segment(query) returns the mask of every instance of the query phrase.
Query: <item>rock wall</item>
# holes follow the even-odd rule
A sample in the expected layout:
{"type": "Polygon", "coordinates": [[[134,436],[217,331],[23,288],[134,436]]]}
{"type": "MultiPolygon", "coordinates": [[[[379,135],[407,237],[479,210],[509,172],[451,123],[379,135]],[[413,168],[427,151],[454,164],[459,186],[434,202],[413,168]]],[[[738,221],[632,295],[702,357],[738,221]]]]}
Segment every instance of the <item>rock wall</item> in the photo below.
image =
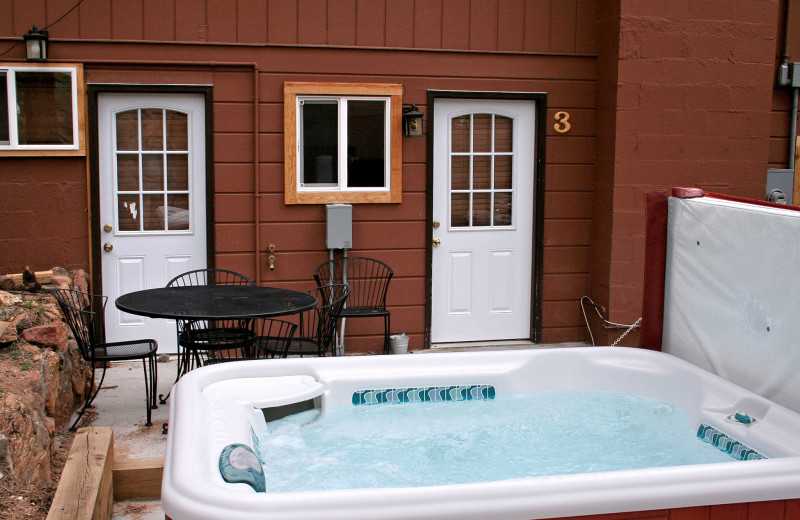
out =
{"type": "MultiPolygon", "coordinates": [[[[50,458],[54,448],[55,434],[70,426],[70,419],[76,407],[82,404],[90,385],[91,368],[83,361],[53,297],[47,290],[37,293],[0,291],[0,468],[4,467],[22,481],[44,485],[50,484],[50,458]]],[[[82,270],[53,277],[54,288],[86,287],[86,277],[82,270]]]]}

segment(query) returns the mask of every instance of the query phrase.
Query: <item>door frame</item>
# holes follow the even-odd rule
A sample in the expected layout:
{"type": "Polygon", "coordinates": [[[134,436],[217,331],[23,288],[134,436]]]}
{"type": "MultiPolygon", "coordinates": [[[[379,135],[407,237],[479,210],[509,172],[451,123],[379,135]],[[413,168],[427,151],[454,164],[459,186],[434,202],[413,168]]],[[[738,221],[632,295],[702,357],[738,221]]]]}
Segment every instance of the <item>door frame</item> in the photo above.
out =
{"type": "Polygon", "coordinates": [[[435,100],[441,99],[527,100],[533,102],[535,107],[534,164],[534,198],[532,207],[533,213],[531,310],[529,340],[534,343],[541,343],[543,252],[544,210],[546,150],[546,125],[547,93],[483,91],[455,91],[427,90],[427,97],[426,188],[426,262],[425,283],[426,287],[424,348],[431,347],[433,256],[433,228],[430,224],[433,219],[434,122],[435,100]]]}
{"type": "Polygon", "coordinates": [[[89,187],[89,240],[91,283],[94,291],[102,287],[102,264],[100,246],[93,241],[101,234],[100,211],[100,193],[98,105],[99,94],[106,93],[150,94],[203,94],[205,107],[205,132],[206,148],[205,152],[206,214],[206,247],[207,267],[213,268],[215,260],[213,253],[215,244],[213,223],[214,207],[213,106],[213,87],[209,85],[151,85],[129,84],[87,84],[88,151],[89,159],[88,183],[89,187]]]}

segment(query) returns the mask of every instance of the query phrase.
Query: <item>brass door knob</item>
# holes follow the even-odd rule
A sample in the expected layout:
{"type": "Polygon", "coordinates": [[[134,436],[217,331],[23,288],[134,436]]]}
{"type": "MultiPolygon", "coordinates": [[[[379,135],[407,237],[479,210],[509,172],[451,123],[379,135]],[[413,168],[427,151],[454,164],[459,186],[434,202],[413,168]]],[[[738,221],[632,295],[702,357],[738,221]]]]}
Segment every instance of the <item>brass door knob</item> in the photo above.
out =
{"type": "Polygon", "coordinates": [[[438,247],[441,243],[441,240],[438,238],[434,238],[432,242],[432,244],[434,247],[438,247]]]}
{"type": "Polygon", "coordinates": [[[104,244],[103,249],[107,252],[111,252],[113,249],[113,244],[109,242],[108,242],[104,244]]]}
{"type": "Polygon", "coordinates": [[[110,224],[106,224],[103,229],[107,233],[112,231],[113,229],[113,228],[110,224]]]}

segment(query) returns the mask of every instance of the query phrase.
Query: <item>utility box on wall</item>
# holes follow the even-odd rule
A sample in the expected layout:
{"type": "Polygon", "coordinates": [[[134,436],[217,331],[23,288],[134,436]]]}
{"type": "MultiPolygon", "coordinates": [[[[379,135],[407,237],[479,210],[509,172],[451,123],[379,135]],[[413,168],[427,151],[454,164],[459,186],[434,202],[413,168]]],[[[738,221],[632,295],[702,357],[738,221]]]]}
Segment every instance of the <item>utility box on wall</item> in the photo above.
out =
{"type": "Polygon", "coordinates": [[[327,229],[326,240],[326,245],[328,249],[348,249],[352,248],[352,206],[348,204],[331,204],[326,206],[327,229]]]}
{"type": "Polygon", "coordinates": [[[788,169],[779,169],[769,168],[768,173],[766,187],[766,200],[772,202],[776,202],[789,204],[793,204],[793,196],[794,170],[788,169]]]}

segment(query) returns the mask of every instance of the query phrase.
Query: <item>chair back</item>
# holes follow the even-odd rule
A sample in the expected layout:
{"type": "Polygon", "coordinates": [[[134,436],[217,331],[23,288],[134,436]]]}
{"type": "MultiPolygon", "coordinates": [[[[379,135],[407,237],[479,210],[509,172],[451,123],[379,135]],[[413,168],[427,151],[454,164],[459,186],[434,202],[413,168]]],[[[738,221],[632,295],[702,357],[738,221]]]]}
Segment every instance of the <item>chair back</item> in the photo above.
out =
{"type": "Polygon", "coordinates": [[[222,269],[199,269],[183,273],[175,277],[166,284],[167,287],[209,285],[255,285],[255,283],[247,277],[239,273],[233,271],[222,269]]]}
{"type": "Polygon", "coordinates": [[[87,361],[94,361],[95,348],[105,342],[104,317],[104,311],[107,301],[107,296],[88,294],[80,291],[65,289],[57,289],[53,294],[77,343],[82,357],[87,361]]]}
{"type": "MultiPolygon", "coordinates": [[[[304,292],[317,298],[317,306],[298,315],[297,330],[295,336],[295,344],[312,344],[316,346],[316,352],[303,352],[323,356],[332,350],[338,321],[342,310],[350,294],[350,287],[345,284],[333,284],[323,287],[318,287],[304,292]]],[[[290,344],[289,353],[295,353],[294,346],[290,344]]]]}
{"type": "Polygon", "coordinates": [[[389,283],[393,275],[393,270],[385,263],[375,259],[363,257],[343,257],[324,262],[316,268],[314,275],[315,280],[320,287],[329,286],[335,284],[346,284],[350,286],[350,293],[347,299],[346,307],[350,309],[363,308],[386,309],[386,300],[389,283]]]}
{"type": "Polygon", "coordinates": [[[254,335],[252,345],[247,353],[245,353],[247,359],[259,359],[281,357],[286,357],[292,340],[298,325],[285,320],[270,318],[256,318],[251,321],[250,327],[254,335]]]}

